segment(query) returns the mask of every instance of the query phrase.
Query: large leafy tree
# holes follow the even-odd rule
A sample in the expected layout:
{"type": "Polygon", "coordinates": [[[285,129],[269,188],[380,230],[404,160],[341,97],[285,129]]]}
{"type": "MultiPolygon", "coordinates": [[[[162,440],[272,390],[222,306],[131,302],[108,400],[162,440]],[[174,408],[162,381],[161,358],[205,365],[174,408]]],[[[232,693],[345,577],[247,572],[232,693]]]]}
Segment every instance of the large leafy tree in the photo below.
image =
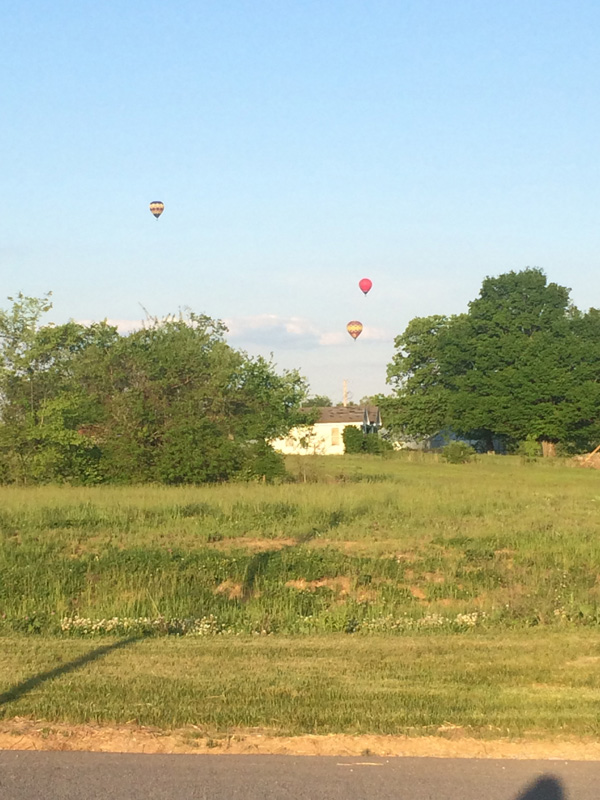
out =
{"type": "Polygon", "coordinates": [[[573,333],[569,364],[571,370],[573,387],[568,408],[568,419],[570,438],[576,449],[581,450],[600,444],[600,310],[592,308],[585,314],[573,308],[571,318],[571,326],[573,333]]]}
{"type": "Polygon", "coordinates": [[[577,447],[587,447],[599,438],[600,396],[598,390],[600,379],[599,314],[594,309],[584,315],[570,304],[568,289],[548,282],[540,269],[527,269],[520,272],[510,272],[484,281],[478,298],[471,302],[467,313],[455,317],[414,320],[396,343],[400,349],[389,369],[390,379],[395,386],[398,417],[408,432],[433,433],[445,426],[459,433],[484,439],[491,448],[494,437],[517,441],[533,435],[550,451],[558,441],[577,447]]]}
{"type": "Polygon", "coordinates": [[[333,404],[331,400],[328,396],[322,395],[314,395],[306,400],[304,404],[306,408],[320,408],[331,407],[333,404]]]}
{"type": "Polygon", "coordinates": [[[378,397],[378,403],[382,409],[386,427],[399,430],[411,436],[427,436],[446,427],[449,420],[449,393],[441,372],[441,347],[442,335],[450,323],[450,318],[438,315],[424,318],[417,317],[411,321],[404,332],[395,339],[396,354],[388,367],[388,381],[395,389],[395,398],[378,397]]]}
{"type": "Polygon", "coordinates": [[[462,433],[474,431],[489,437],[493,434],[518,440],[532,434],[538,439],[557,441],[567,437],[563,404],[567,402],[572,384],[567,360],[571,337],[569,321],[569,290],[548,282],[541,270],[529,269],[521,272],[513,272],[484,280],[479,297],[470,303],[468,313],[456,318],[445,342],[443,361],[443,370],[452,393],[453,426],[462,433]]]}
{"type": "Polygon", "coordinates": [[[79,429],[99,416],[101,411],[80,381],[77,367],[83,353],[90,349],[108,347],[118,336],[116,330],[102,322],[88,327],[71,322],[58,326],[40,326],[40,319],[51,307],[49,295],[42,298],[29,298],[19,294],[9,311],[0,310],[0,478],[17,481],[72,480],[91,480],[97,473],[99,450],[79,429]]]}
{"type": "Polygon", "coordinates": [[[103,470],[111,480],[135,481],[156,480],[171,483],[224,480],[236,474],[250,475],[257,472],[267,475],[281,470],[281,464],[267,443],[303,420],[298,408],[306,392],[305,382],[295,370],[278,375],[272,364],[261,357],[253,358],[231,348],[224,339],[225,326],[207,317],[190,313],[186,316],[152,321],[143,329],[121,339],[108,360],[107,369],[112,378],[111,392],[105,401],[105,421],[98,433],[103,445],[103,470]]]}
{"type": "Polygon", "coordinates": [[[177,483],[223,480],[236,476],[272,476],[283,470],[281,459],[267,443],[304,420],[299,408],[306,393],[306,383],[295,370],[278,374],[271,362],[234,350],[226,342],[224,325],[205,316],[191,313],[161,320],[149,320],[143,329],[124,337],[104,322],[88,327],[71,322],[61,326],[40,326],[40,316],[51,307],[47,298],[40,300],[19,296],[9,312],[0,312],[0,393],[2,400],[0,423],[0,478],[9,481],[157,481],[177,483]]]}

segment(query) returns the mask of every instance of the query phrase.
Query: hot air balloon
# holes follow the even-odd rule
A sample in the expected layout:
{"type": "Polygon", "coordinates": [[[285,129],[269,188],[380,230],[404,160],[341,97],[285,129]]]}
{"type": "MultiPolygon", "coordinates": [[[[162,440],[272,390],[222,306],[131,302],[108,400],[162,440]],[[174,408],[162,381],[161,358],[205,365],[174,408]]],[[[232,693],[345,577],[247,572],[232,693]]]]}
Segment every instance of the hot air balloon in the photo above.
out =
{"type": "Polygon", "coordinates": [[[164,203],[160,201],[152,201],[149,206],[151,212],[157,220],[163,212],[164,208],[164,203]]]}
{"type": "Polygon", "coordinates": [[[359,287],[366,296],[372,287],[372,282],[369,278],[364,278],[359,281],[359,287]]]}
{"type": "Polygon", "coordinates": [[[363,330],[363,326],[361,322],[354,320],[348,323],[346,327],[349,334],[355,341],[359,337],[363,330]]]}

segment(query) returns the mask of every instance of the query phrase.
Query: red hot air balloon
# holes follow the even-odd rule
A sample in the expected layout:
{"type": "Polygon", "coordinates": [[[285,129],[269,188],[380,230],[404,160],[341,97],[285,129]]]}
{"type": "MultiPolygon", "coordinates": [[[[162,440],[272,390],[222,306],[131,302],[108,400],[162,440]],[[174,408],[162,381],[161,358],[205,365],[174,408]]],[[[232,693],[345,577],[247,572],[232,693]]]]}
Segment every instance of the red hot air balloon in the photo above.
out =
{"type": "Polygon", "coordinates": [[[372,282],[369,278],[364,278],[359,281],[359,287],[366,296],[372,287],[372,282]]]}
{"type": "Polygon", "coordinates": [[[348,323],[346,327],[348,332],[351,337],[355,340],[359,337],[363,330],[363,326],[361,322],[354,320],[348,323]]]}

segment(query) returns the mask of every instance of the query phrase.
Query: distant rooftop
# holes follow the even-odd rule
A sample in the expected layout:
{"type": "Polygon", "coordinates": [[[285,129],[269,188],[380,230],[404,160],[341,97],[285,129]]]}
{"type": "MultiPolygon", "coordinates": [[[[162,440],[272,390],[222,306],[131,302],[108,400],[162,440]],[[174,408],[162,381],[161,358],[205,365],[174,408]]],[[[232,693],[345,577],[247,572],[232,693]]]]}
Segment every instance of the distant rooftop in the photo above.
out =
{"type": "MultiPolygon", "coordinates": [[[[334,406],[332,407],[323,407],[318,409],[319,413],[318,423],[332,423],[336,422],[343,423],[363,423],[365,406],[334,406]]],[[[378,412],[378,407],[370,404],[367,409],[370,424],[376,424],[378,412]]],[[[311,411],[315,409],[303,409],[306,411],[311,411]]]]}

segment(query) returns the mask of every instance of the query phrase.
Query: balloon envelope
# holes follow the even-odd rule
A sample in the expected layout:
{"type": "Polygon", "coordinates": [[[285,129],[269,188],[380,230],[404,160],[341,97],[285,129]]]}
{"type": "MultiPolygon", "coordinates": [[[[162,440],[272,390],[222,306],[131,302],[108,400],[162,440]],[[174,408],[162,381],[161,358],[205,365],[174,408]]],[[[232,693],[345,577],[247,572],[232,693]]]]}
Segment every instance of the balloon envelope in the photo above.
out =
{"type": "Polygon", "coordinates": [[[361,322],[354,320],[347,323],[347,330],[351,337],[355,340],[359,337],[362,332],[363,326],[361,322]]]}
{"type": "Polygon", "coordinates": [[[365,295],[369,292],[372,287],[372,282],[369,278],[364,278],[359,281],[359,286],[362,291],[365,295]]]}
{"type": "Polygon", "coordinates": [[[158,219],[163,212],[164,208],[164,203],[160,201],[152,201],[149,206],[151,213],[158,219]]]}

